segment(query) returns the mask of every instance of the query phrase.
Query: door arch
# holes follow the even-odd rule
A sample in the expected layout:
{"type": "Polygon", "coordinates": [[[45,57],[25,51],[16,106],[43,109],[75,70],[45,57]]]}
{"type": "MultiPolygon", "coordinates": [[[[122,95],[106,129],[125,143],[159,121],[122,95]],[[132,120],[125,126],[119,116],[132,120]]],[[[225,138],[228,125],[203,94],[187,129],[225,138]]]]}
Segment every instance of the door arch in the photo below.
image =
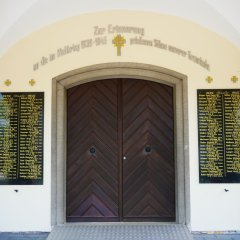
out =
{"type": "Polygon", "coordinates": [[[187,98],[187,77],[179,73],[163,68],[151,65],[135,63],[109,63],[105,64],[100,64],[82,68],[68,72],[54,78],[52,88],[53,92],[52,105],[52,189],[52,198],[51,213],[52,225],[61,224],[66,222],[66,93],[67,89],[80,84],[97,80],[117,78],[127,78],[142,79],[162,83],[173,87],[174,96],[175,134],[174,138],[175,144],[175,159],[176,163],[175,167],[176,191],[176,223],[188,224],[189,220],[189,172],[188,149],[187,98]]]}

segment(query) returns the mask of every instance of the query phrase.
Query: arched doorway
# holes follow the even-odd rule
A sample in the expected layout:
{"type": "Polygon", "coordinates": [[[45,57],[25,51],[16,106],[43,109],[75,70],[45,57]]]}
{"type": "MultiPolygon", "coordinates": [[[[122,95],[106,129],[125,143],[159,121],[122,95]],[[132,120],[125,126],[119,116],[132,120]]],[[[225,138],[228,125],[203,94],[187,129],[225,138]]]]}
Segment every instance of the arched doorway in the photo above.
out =
{"type": "MultiPolygon", "coordinates": [[[[144,211],[148,211],[145,216],[147,221],[159,219],[161,221],[174,221],[178,223],[186,223],[188,217],[186,216],[188,208],[187,204],[186,195],[188,198],[188,188],[185,188],[186,184],[185,180],[188,175],[187,139],[183,136],[187,134],[187,127],[184,123],[184,119],[187,115],[186,103],[185,97],[183,93],[186,89],[186,77],[175,72],[158,67],[143,64],[125,63],[114,63],[112,64],[102,64],[75,70],[57,77],[53,80],[53,116],[57,116],[53,120],[53,126],[56,126],[53,131],[52,173],[53,179],[52,184],[52,221],[53,225],[66,222],[66,205],[66,188],[67,178],[66,173],[67,169],[66,165],[67,147],[67,91],[72,88],[81,84],[98,80],[118,81],[119,78],[126,79],[138,82],[158,82],[162,86],[168,86],[172,93],[172,112],[174,116],[173,120],[175,129],[173,138],[174,146],[173,158],[175,159],[174,170],[174,178],[175,180],[173,185],[175,189],[171,194],[177,196],[171,201],[170,206],[174,201],[174,206],[171,211],[175,211],[168,219],[163,217],[154,216],[153,206],[144,205],[146,210],[141,210],[143,214],[136,215],[136,212],[129,210],[125,210],[126,215],[124,216],[124,187],[118,190],[116,216],[118,220],[137,220],[134,216],[139,217],[144,219],[144,211]],[[118,200],[122,198],[122,203],[118,200]],[[125,216],[129,214],[130,218],[125,216]]],[[[146,146],[139,151],[145,154],[149,154],[148,150],[152,151],[151,144],[145,143],[146,146]]],[[[95,154],[96,148],[92,145],[88,150],[88,154],[95,154]]],[[[125,153],[118,151],[118,159],[123,158],[125,153]]],[[[123,178],[117,185],[125,184],[123,178]]],[[[124,166],[124,161],[117,164],[124,166]]],[[[122,177],[124,178],[124,170],[122,170],[122,177]]],[[[157,176],[155,181],[160,181],[157,176]]],[[[92,213],[96,210],[91,209],[92,213]]]]}

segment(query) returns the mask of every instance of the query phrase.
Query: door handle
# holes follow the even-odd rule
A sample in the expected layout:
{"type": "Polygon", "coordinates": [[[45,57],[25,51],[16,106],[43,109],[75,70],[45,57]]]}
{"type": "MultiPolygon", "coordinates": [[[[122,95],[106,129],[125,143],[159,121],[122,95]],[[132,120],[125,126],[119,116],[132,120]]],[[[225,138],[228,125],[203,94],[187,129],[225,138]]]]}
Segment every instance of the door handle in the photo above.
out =
{"type": "Polygon", "coordinates": [[[148,144],[145,148],[145,152],[148,153],[150,153],[152,149],[151,148],[148,144]]]}
{"type": "Polygon", "coordinates": [[[95,147],[91,147],[89,150],[90,154],[92,154],[92,155],[96,153],[96,151],[95,147]]]}
{"type": "Polygon", "coordinates": [[[126,160],[128,158],[125,156],[123,156],[123,160],[126,160]]]}

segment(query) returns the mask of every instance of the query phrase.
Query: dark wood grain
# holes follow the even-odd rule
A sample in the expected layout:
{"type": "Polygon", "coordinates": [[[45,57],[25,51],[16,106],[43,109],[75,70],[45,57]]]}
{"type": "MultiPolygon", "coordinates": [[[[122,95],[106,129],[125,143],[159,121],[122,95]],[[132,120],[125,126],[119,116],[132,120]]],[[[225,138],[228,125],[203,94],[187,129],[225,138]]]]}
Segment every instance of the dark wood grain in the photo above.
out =
{"type": "Polygon", "coordinates": [[[173,146],[174,142],[173,123],[173,95],[172,88],[160,84],[142,80],[124,79],[123,82],[123,153],[126,157],[123,163],[123,218],[126,220],[136,219],[152,220],[175,221],[175,184],[174,161],[174,151],[173,146]],[[147,146],[152,149],[149,153],[144,150],[147,146]]]}
{"type": "Polygon", "coordinates": [[[173,89],[168,86],[148,81],[129,79],[114,79],[112,80],[103,80],[80,85],[68,90],[67,96],[68,116],[67,130],[68,134],[67,143],[67,221],[175,221],[175,175],[174,168],[173,89]],[[94,154],[89,153],[92,146],[97,150],[94,154]],[[148,154],[145,150],[146,146],[150,146],[151,150],[148,154]],[[122,160],[125,155],[127,160],[122,160]]]}
{"type": "Polygon", "coordinates": [[[118,106],[117,89],[118,84],[117,80],[107,80],[103,81],[98,81],[85,84],[69,89],[67,93],[67,127],[68,131],[67,138],[67,210],[67,221],[89,221],[89,219],[104,220],[108,219],[111,221],[118,217],[118,207],[119,203],[118,196],[118,127],[118,123],[117,104],[118,106]],[[91,155],[90,148],[94,148],[96,152],[91,155]]]}

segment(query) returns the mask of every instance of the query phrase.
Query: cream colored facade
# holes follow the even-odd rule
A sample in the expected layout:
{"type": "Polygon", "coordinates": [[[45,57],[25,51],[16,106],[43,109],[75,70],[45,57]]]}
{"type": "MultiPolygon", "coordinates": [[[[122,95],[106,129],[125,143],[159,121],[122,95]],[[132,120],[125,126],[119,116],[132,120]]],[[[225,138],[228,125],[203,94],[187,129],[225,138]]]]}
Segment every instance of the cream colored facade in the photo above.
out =
{"type": "Polygon", "coordinates": [[[85,14],[54,23],[35,32],[22,39],[6,51],[0,59],[0,88],[2,92],[32,92],[41,91],[45,93],[44,132],[44,184],[39,186],[0,186],[0,231],[51,231],[52,222],[52,213],[54,203],[50,202],[56,188],[51,185],[53,180],[52,167],[52,132],[54,127],[52,123],[53,117],[52,107],[54,92],[52,88],[53,78],[73,70],[100,64],[134,63],[141,64],[146,64],[170,70],[185,76],[185,101],[183,110],[187,114],[183,122],[189,131],[184,140],[185,182],[184,202],[187,214],[184,220],[192,231],[225,231],[240,230],[240,184],[199,184],[198,142],[197,107],[197,89],[240,89],[240,81],[233,83],[230,78],[235,75],[240,79],[240,49],[222,37],[190,21],[172,16],[153,13],[117,10],[104,12],[85,14]],[[120,32],[126,40],[126,44],[121,50],[121,56],[117,56],[117,50],[111,41],[120,32]],[[4,84],[4,79],[10,79],[12,83],[9,87],[4,84]],[[36,83],[33,87],[29,83],[29,79],[35,79],[36,83]],[[205,80],[210,75],[214,80],[210,83],[205,80]],[[230,192],[224,192],[225,187],[230,192]],[[13,190],[19,189],[18,194],[13,190]]]}

